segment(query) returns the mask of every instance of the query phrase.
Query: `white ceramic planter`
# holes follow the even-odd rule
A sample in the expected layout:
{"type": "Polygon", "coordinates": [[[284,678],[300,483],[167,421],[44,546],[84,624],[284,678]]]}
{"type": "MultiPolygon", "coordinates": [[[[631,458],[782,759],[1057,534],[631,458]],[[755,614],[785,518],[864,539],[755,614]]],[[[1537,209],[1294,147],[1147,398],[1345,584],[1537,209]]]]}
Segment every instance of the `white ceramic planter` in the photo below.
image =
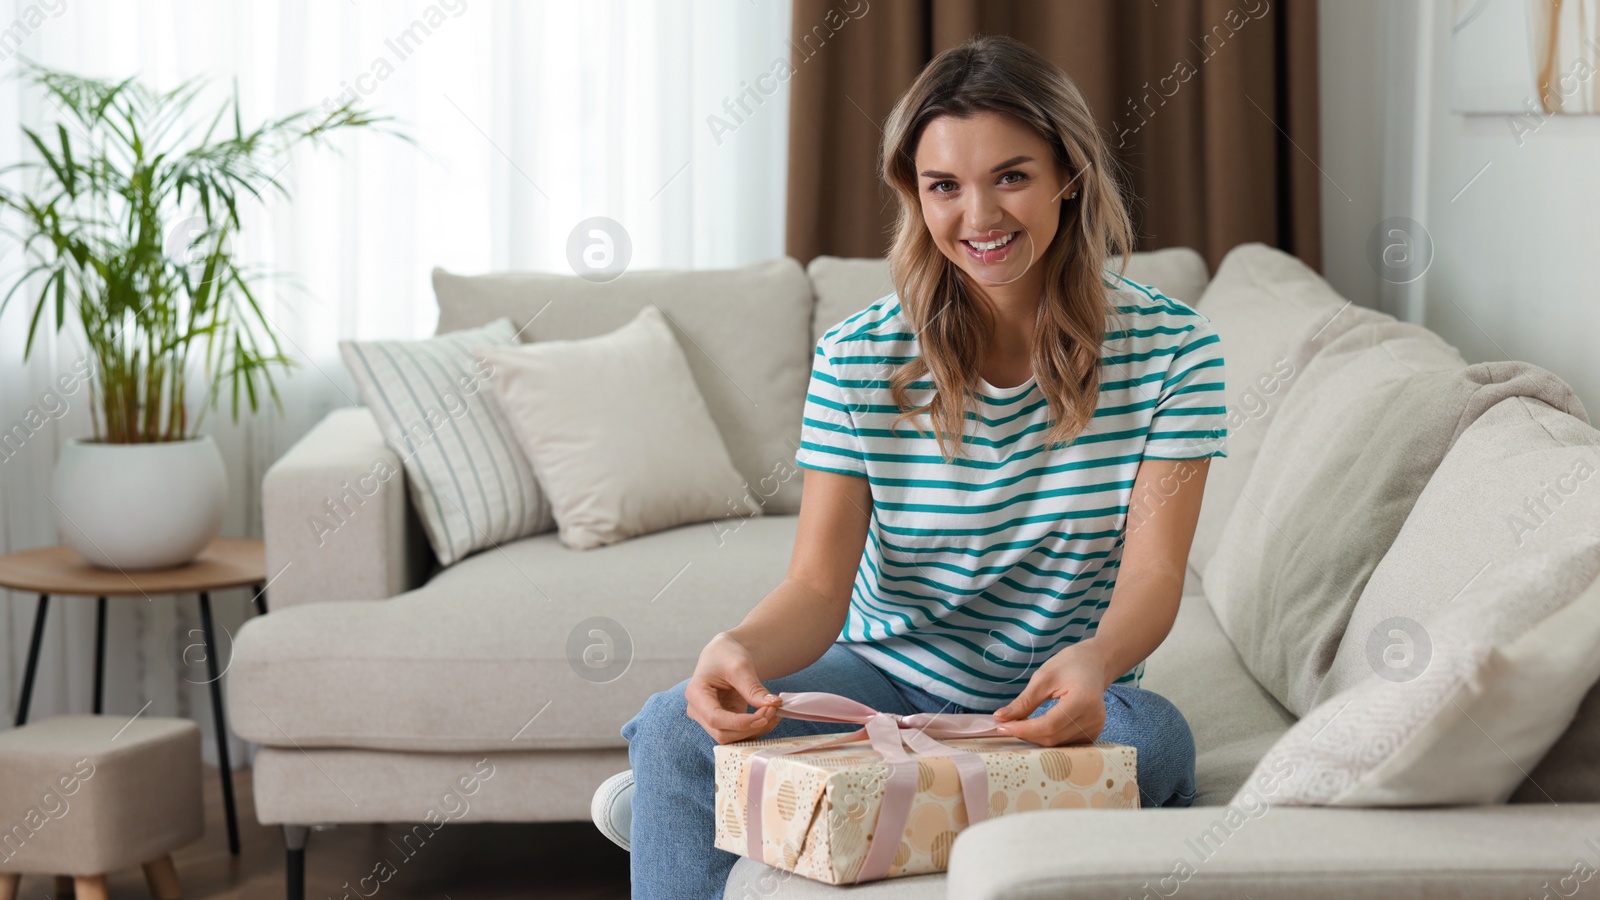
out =
{"type": "Polygon", "coordinates": [[[227,478],[220,451],[211,436],[180,441],[137,444],[115,444],[73,439],[64,447],[54,473],[51,492],[56,523],[61,539],[96,566],[127,571],[174,567],[189,562],[219,535],[227,497],[227,478]]]}

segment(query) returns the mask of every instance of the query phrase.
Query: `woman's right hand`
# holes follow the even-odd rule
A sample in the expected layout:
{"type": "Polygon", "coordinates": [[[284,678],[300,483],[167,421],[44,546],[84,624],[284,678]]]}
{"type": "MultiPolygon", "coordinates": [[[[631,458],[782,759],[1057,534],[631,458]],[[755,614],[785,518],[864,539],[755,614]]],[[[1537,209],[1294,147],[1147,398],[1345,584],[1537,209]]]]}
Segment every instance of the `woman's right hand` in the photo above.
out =
{"type": "Polygon", "coordinates": [[[698,723],[721,745],[758,737],[770,732],[778,723],[777,707],[781,704],[781,698],[767,691],[757,676],[754,662],[748,650],[725,631],[716,635],[703,649],[686,689],[687,715],[698,723]],[[747,706],[756,708],[754,712],[745,712],[747,706]]]}

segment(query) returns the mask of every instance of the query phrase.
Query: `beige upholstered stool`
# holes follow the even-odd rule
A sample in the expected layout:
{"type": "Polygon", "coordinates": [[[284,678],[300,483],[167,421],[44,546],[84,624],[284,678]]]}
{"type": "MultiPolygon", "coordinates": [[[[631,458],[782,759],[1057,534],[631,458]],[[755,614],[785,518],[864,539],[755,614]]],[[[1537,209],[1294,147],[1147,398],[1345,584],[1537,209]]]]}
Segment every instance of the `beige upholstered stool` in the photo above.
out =
{"type": "Polygon", "coordinates": [[[160,900],[176,900],[182,893],[170,853],[202,837],[204,825],[200,775],[200,731],[191,721],[167,718],[77,715],[56,717],[0,733],[0,900],[15,900],[20,874],[71,876],[78,900],[105,900],[107,872],[142,865],[152,894],[160,900]]]}

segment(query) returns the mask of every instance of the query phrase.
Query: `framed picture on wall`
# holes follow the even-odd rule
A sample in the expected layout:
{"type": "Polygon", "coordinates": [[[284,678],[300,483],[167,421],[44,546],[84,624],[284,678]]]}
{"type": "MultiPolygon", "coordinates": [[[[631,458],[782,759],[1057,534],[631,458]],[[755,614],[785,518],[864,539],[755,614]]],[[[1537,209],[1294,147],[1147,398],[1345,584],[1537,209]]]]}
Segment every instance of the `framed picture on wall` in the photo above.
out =
{"type": "Polygon", "coordinates": [[[1470,114],[1521,115],[1579,115],[1600,113],[1600,0],[1454,0],[1450,43],[1453,111],[1470,114]]]}

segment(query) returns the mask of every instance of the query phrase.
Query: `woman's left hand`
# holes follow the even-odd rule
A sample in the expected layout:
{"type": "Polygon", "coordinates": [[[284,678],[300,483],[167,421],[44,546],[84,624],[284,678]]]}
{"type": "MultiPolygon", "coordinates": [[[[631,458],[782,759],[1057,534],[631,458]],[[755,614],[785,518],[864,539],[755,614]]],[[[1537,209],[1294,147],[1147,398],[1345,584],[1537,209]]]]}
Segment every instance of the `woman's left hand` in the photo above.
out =
{"type": "Polygon", "coordinates": [[[1069,744],[1094,742],[1104,728],[1106,717],[1103,693],[1108,686],[1105,680],[1105,665],[1092,641],[1086,640],[1063,648],[1036,670],[1021,694],[1009,704],[994,713],[997,726],[1013,736],[1047,747],[1069,744]],[[1028,718],[1043,702],[1053,698],[1057,703],[1037,717],[1028,718]]]}

